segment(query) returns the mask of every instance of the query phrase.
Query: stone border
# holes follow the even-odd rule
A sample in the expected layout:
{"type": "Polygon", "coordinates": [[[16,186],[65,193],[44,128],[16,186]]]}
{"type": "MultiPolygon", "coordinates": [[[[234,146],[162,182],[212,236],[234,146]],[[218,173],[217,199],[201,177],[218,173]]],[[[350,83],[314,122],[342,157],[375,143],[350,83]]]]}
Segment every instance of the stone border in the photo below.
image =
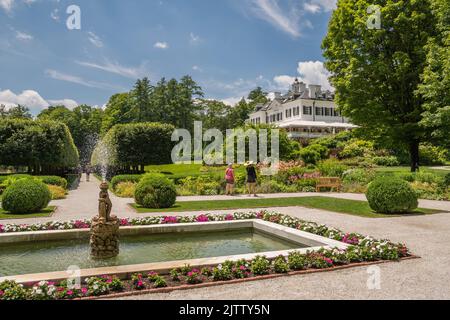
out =
{"type": "Polygon", "coordinates": [[[78,298],[72,300],[94,300],[115,299],[127,297],[161,293],[170,293],[176,291],[184,291],[194,289],[198,289],[210,287],[221,286],[231,284],[236,284],[274,279],[284,277],[289,277],[299,275],[306,275],[310,274],[330,272],[355,268],[360,267],[397,262],[401,262],[411,260],[422,259],[416,255],[402,258],[398,261],[393,261],[383,260],[379,261],[355,263],[347,265],[330,267],[331,268],[294,271],[284,274],[273,274],[242,279],[236,279],[225,281],[210,282],[192,285],[184,285],[162,288],[157,288],[117,293],[107,295],[78,298]]]}
{"type": "MultiPolygon", "coordinates": [[[[264,255],[269,259],[273,259],[281,255],[286,256],[293,252],[299,252],[304,254],[308,251],[316,251],[322,248],[329,249],[334,248],[347,249],[349,245],[345,243],[270,222],[255,219],[253,220],[244,220],[222,221],[199,223],[187,223],[124,227],[120,228],[120,234],[124,236],[151,234],[171,233],[226,230],[233,230],[243,228],[253,228],[258,231],[289,241],[308,245],[310,247],[287,250],[205,258],[187,260],[116,266],[88,269],[82,269],[80,275],[82,279],[102,275],[115,275],[122,279],[129,278],[132,274],[137,273],[154,271],[160,273],[166,273],[175,268],[179,268],[187,264],[198,268],[216,266],[228,260],[235,261],[242,259],[251,260],[257,256],[264,255]]],[[[88,239],[89,235],[89,228],[79,230],[45,231],[0,234],[0,244],[8,244],[20,242],[55,240],[88,239]]],[[[12,280],[22,284],[35,283],[46,280],[57,282],[66,279],[69,275],[64,271],[1,277],[0,282],[7,280],[12,280]]]]}

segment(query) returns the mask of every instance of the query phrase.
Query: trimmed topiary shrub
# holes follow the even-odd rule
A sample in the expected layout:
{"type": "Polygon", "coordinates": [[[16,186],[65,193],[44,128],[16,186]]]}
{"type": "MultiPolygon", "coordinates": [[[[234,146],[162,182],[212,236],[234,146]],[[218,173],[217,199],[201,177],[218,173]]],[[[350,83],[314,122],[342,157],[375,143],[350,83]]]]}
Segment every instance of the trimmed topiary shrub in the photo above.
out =
{"type": "Polygon", "coordinates": [[[143,176],[144,175],[116,175],[118,176],[114,176],[111,180],[111,185],[112,189],[116,192],[117,191],[116,189],[118,185],[118,184],[126,182],[137,183],[135,184],[139,183],[139,182],[143,176]]]}
{"type": "Polygon", "coordinates": [[[63,189],[67,189],[67,187],[68,183],[66,179],[58,176],[39,176],[37,178],[46,184],[49,185],[62,187],[63,189]]]}
{"type": "Polygon", "coordinates": [[[43,209],[46,208],[52,197],[48,187],[42,181],[35,179],[21,179],[9,186],[4,192],[2,200],[2,207],[4,210],[13,214],[26,214],[39,212],[43,209]]]}
{"type": "Polygon", "coordinates": [[[174,183],[167,178],[161,174],[149,174],[144,176],[138,184],[135,191],[135,200],[137,204],[143,207],[148,208],[168,208],[172,207],[175,203],[176,199],[176,189],[174,183]]]}
{"type": "Polygon", "coordinates": [[[366,195],[370,206],[375,212],[387,214],[404,213],[412,212],[414,210],[418,208],[418,196],[409,183],[399,178],[393,177],[381,177],[376,179],[370,184],[366,195]]]}

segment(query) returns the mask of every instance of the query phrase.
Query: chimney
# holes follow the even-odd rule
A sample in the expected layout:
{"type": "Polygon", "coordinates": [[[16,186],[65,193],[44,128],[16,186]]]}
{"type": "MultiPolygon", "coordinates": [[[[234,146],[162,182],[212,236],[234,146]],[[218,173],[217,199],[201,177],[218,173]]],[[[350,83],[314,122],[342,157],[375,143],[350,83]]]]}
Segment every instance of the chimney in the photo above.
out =
{"type": "Polygon", "coordinates": [[[321,92],[321,85],[311,85],[311,84],[309,85],[310,97],[311,99],[315,99],[318,98],[321,92]]]}

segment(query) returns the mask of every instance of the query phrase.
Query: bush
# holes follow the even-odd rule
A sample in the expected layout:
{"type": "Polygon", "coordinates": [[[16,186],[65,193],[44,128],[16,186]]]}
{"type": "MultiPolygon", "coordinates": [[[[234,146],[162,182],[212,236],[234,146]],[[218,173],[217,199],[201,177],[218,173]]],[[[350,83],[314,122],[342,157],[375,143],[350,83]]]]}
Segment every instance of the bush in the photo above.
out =
{"type": "Polygon", "coordinates": [[[371,170],[363,169],[353,169],[346,171],[343,175],[343,183],[348,185],[353,184],[364,185],[364,186],[368,184],[375,179],[376,175],[375,171],[371,170]]]}
{"type": "Polygon", "coordinates": [[[444,178],[443,185],[444,183],[444,186],[448,188],[449,186],[450,188],[450,173],[447,173],[444,178]]]}
{"type": "Polygon", "coordinates": [[[418,196],[409,183],[398,178],[390,177],[379,177],[370,184],[366,195],[370,206],[375,212],[387,214],[404,213],[411,212],[418,208],[418,196]]]}
{"type": "Polygon", "coordinates": [[[363,140],[355,139],[353,139],[348,142],[344,142],[340,144],[340,147],[343,147],[343,149],[339,154],[340,158],[346,158],[365,157],[369,156],[373,153],[374,149],[374,144],[371,142],[363,140]]]}
{"type": "Polygon", "coordinates": [[[319,161],[326,158],[328,156],[329,150],[329,149],[322,145],[317,144],[313,144],[300,150],[299,154],[302,160],[307,164],[315,164],[319,161]]]}
{"type": "Polygon", "coordinates": [[[66,190],[63,188],[59,186],[53,185],[47,185],[48,188],[51,194],[51,199],[54,200],[58,200],[65,199],[66,197],[66,190]]]}
{"type": "Polygon", "coordinates": [[[335,159],[330,159],[320,162],[317,167],[322,175],[322,176],[329,177],[341,177],[348,168],[346,165],[342,164],[339,160],[335,159]]]}
{"type": "Polygon", "coordinates": [[[399,166],[400,164],[399,160],[394,156],[385,156],[383,157],[374,157],[373,160],[374,163],[379,166],[386,166],[388,167],[399,166]]]}
{"type": "Polygon", "coordinates": [[[5,190],[2,201],[2,206],[4,210],[13,214],[24,214],[40,212],[42,209],[46,208],[51,199],[51,194],[48,187],[42,182],[36,179],[21,179],[14,183],[5,190]]]}
{"type": "Polygon", "coordinates": [[[176,189],[174,183],[168,179],[164,175],[156,174],[149,174],[144,176],[139,183],[136,188],[135,195],[135,199],[136,203],[146,208],[168,208],[172,207],[175,203],[176,199],[176,189]]]}
{"type": "Polygon", "coordinates": [[[274,271],[277,273],[288,273],[289,269],[288,263],[287,263],[285,258],[283,256],[279,256],[274,260],[273,265],[274,271]]]}
{"type": "Polygon", "coordinates": [[[252,260],[251,265],[251,270],[254,275],[265,275],[269,273],[270,271],[270,262],[266,257],[262,256],[257,256],[256,258],[252,260]]]}
{"type": "Polygon", "coordinates": [[[308,267],[308,263],[305,255],[303,255],[298,252],[291,252],[288,257],[288,264],[290,269],[295,271],[302,270],[306,269],[308,267]]]}
{"type": "Polygon", "coordinates": [[[133,182],[122,182],[117,185],[116,186],[115,190],[115,194],[120,197],[127,198],[133,198],[135,193],[136,186],[137,184],[133,182]]]}
{"type": "Polygon", "coordinates": [[[117,175],[111,179],[111,187],[113,190],[113,191],[117,192],[117,188],[118,184],[126,182],[137,183],[135,184],[139,183],[139,182],[143,176],[144,175],[117,175]]]}
{"type": "Polygon", "coordinates": [[[446,149],[426,144],[427,145],[421,145],[419,150],[420,154],[420,164],[423,165],[444,165],[446,162],[448,156],[448,152],[446,149]]]}
{"type": "Polygon", "coordinates": [[[62,189],[67,189],[67,187],[68,183],[66,179],[58,176],[38,176],[37,178],[47,185],[58,186],[64,188],[62,189]]]}

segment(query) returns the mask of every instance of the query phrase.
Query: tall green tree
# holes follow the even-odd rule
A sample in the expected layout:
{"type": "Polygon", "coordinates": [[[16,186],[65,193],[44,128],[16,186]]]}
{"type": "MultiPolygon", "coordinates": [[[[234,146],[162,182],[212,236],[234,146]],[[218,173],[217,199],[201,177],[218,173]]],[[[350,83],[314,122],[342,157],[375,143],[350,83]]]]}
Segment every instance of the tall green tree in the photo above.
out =
{"type": "Polygon", "coordinates": [[[81,164],[85,165],[89,163],[93,150],[99,138],[101,130],[103,118],[103,110],[99,108],[95,108],[87,105],[81,105],[71,110],[70,110],[64,106],[52,106],[42,111],[38,116],[38,120],[51,120],[66,124],[70,132],[79,153],[81,164]]]}
{"type": "Polygon", "coordinates": [[[153,90],[153,88],[148,78],[138,79],[133,89],[130,93],[130,95],[132,106],[132,111],[134,114],[135,122],[152,121],[155,116],[153,109],[151,97],[153,90]]]}
{"type": "Polygon", "coordinates": [[[269,94],[267,92],[263,91],[264,90],[260,87],[257,87],[249,93],[248,98],[250,100],[256,105],[261,103],[264,104],[268,102],[267,94],[269,94]]]}
{"type": "Polygon", "coordinates": [[[230,123],[230,119],[229,114],[232,108],[220,101],[214,100],[201,100],[200,104],[202,110],[200,118],[203,124],[203,129],[218,129],[222,132],[225,133],[227,129],[231,129],[230,123]]]}
{"type": "Polygon", "coordinates": [[[233,107],[232,107],[229,113],[229,123],[231,127],[232,128],[245,126],[244,125],[249,116],[254,110],[257,103],[253,102],[249,103],[243,98],[233,107]]]}
{"type": "Polygon", "coordinates": [[[32,119],[32,116],[30,112],[29,108],[25,107],[26,106],[19,105],[11,107],[10,107],[7,111],[5,106],[3,104],[0,109],[0,117],[2,118],[17,119],[32,119]]]}
{"type": "Polygon", "coordinates": [[[124,124],[133,122],[134,117],[132,110],[132,104],[129,93],[119,93],[111,96],[107,104],[105,109],[101,132],[102,132],[102,135],[106,134],[112,127],[118,124],[124,124]]]}
{"type": "Polygon", "coordinates": [[[428,52],[427,63],[423,76],[423,82],[420,88],[420,92],[424,98],[425,102],[424,107],[426,111],[423,115],[422,126],[429,131],[431,141],[436,145],[440,145],[446,148],[450,148],[450,2],[447,0],[432,0],[432,6],[433,12],[436,17],[438,33],[435,37],[431,38],[427,47],[428,52]]]}
{"type": "Polygon", "coordinates": [[[420,124],[424,110],[423,97],[417,92],[426,63],[427,53],[426,47],[429,39],[436,35],[436,22],[431,10],[430,0],[338,0],[336,9],[332,14],[327,33],[322,45],[327,69],[332,73],[331,82],[336,89],[336,101],[345,116],[349,117],[353,123],[362,126],[368,135],[381,137],[396,142],[397,146],[403,146],[409,149],[412,172],[419,168],[419,144],[427,139],[425,131],[420,124]],[[378,5],[381,12],[381,28],[374,29],[367,27],[370,16],[367,12],[370,5],[378,5]]]}

